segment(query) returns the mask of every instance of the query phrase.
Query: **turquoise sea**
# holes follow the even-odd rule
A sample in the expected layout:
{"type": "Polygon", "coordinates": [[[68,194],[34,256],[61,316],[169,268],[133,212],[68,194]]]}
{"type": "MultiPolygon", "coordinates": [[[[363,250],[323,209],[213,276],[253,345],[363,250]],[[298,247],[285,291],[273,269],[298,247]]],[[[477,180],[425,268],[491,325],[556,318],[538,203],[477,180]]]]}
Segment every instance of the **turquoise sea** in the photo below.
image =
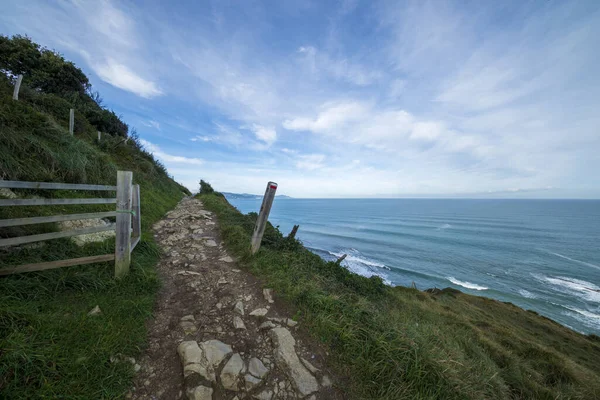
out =
{"type": "MultiPolygon", "coordinates": [[[[453,287],[465,292],[511,302],[526,309],[531,309],[579,332],[600,334],[600,200],[494,200],[448,199],[292,199],[276,198],[269,219],[286,235],[295,223],[300,225],[298,237],[306,247],[330,261],[344,254],[348,255],[343,265],[353,272],[366,276],[377,275],[390,285],[410,286],[414,282],[419,289],[453,287]]],[[[229,199],[231,203],[244,213],[259,211],[261,200],[229,199]]]]}

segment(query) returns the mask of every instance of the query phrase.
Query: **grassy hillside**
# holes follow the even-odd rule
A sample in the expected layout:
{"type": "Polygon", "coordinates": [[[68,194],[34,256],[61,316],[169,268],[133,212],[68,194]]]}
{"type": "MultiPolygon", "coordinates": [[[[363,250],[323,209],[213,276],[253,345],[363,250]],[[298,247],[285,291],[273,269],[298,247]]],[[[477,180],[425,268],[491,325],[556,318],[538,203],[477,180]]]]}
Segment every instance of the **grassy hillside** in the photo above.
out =
{"type": "MultiPolygon", "coordinates": [[[[114,134],[105,134],[100,143],[96,141],[98,124],[92,117],[99,115],[117,118],[114,114],[98,106],[87,104],[88,112],[83,112],[80,98],[70,93],[48,93],[28,86],[26,79],[18,101],[12,101],[13,84],[8,77],[0,72],[0,179],[15,180],[104,184],[115,185],[117,170],[133,170],[133,181],[141,186],[142,240],[133,253],[130,275],[120,281],[114,281],[114,263],[95,264],[0,277],[0,398],[119,398],[127,392],[134,372],[131,363],[111,363],[110,358],[118,354],[136,357],[143,346],[146,332],[144,323],[151,314],[154,297],[159,284],[153,268],[160,254],[148,230],[151,225],[176,204],[187,191],[168,176],[165,169],[140,147],[134,134],[126,144],[123,135],[127,126],[119,120],[113,123],[122,129],[114,134]],[[68,133],[68,109],[75,107],[75,136],[68,133]],[[103,314],[94,317],[86,314],[98,304],[103,314]]],[[[79,247],[67,239],[58,239],[17,249],[0,248],[0,267],[114,252],[114,239],[79,247]]],[[[114,206],[81,205],[76,206],[20,207],[0,207],[0,218],[5,218],[114,210],[114,206]]],[[[19,197],[41,196],[58,198],[114,196],[114,193],[56,191],[14,190],[19,197]]],[[[57,230],[55,223],[0,230],[0,238],[57,230]]]]}
{"type": "Polygon", "coordinates": [[[295,307],[304,327],[330,347],[334,365],[348,378],[342,384],[350,398],[377,399],[600,399],[600,337],[579,334],[548,319],[510,304],[462,293],[453,289],[436,290],[425,292],[410,288],[385,286],[378,277],[366,278],[354,274],[332,262],[326,262],[306,249],[298,242],[285,237],[270,225],[267,229],[261,250],[254,256],[249,255],[249,245],[256,214],[242,215],[219,194],[199,194],[205,206],[217,214],[222,236],[229,247],[253,273],[262,278],[295,307]]]}

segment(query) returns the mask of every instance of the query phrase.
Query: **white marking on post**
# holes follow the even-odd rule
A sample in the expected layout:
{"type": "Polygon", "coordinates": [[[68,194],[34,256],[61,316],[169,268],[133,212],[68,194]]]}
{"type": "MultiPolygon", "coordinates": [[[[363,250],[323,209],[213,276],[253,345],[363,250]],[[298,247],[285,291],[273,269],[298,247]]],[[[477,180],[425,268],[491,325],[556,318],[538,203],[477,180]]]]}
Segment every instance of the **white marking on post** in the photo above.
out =
{"type": "Polygon", "coordinates": [[[69,120],[69,131],[70,135],[73,135],[74,133],[74,109],[70,109],[69,120]]]}
{"type": "Polygon", "coordinates": [[[254,254],[259,250],[264,232],[268,221],[268,217],[270,212],[275,195],[278,184],[274,182],[269,182],[267,186],[261,207],[255,226],[252,238],[251,245],[251,253],[254,254]]]}
{"type": "Polygon", "coordinates": [[[13,100],[18,100],[19,93],[21,84],[22,83],[23,75],[18,75],[15,85],[13,95],[13,100]]]}

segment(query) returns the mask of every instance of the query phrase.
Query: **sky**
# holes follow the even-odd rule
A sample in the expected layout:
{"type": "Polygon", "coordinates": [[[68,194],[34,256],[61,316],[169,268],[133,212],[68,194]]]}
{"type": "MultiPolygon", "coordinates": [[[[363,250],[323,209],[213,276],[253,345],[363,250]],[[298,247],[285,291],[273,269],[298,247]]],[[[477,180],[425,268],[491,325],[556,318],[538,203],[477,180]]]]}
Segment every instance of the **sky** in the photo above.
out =
{"type": "Polygon", "coordinates": [[[100,92],[105,104],[136,129],[146,148],[164,163],[175,179],[195,192],[200,178],[211,182],[217,191],[263,193],[268,180],[279,183],[278,193],[298,197],[467,197],[600,198],[600,1],[488,1],[254,0],[174,1],[94,1],[0,0],[0,34],[24,34],[75,62],[87,74],[95,90],[100,92]]]}

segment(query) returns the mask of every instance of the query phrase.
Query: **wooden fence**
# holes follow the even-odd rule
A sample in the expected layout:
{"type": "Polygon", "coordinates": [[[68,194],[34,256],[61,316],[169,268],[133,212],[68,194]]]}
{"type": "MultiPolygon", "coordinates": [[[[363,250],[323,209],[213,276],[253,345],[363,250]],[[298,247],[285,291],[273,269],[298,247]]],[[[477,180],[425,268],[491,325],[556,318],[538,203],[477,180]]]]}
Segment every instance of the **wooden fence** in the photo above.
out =
{"type": "Polygon", "coordinates": [[[69,266],[111,261],[115,260],[115,277],[120,278],[128,272],[131,259],[131,253],[140,240],[141,230],[140,199],[139,185],[132,185],[132,171],[117,171],[117,186],[82,184],[11,181],[0,181],[0,188],[29,189],[105,191],[116,192],[116,197],[108,198],[45,199],[0,199],[0,206],[32,206],[57,205],[112,204],[116,204],[116,211],[8,219],[0,219],[0,227],[6,227],[97,218],[116,217],[116,224],[77,229],[66,231],[38,234],[0,239],[0,247],[16,245],[87,234],[109,231],[116,231],[115,254],[108,254],[24,265],[0,269],[0,275],[45,270],[69,266]]]}

